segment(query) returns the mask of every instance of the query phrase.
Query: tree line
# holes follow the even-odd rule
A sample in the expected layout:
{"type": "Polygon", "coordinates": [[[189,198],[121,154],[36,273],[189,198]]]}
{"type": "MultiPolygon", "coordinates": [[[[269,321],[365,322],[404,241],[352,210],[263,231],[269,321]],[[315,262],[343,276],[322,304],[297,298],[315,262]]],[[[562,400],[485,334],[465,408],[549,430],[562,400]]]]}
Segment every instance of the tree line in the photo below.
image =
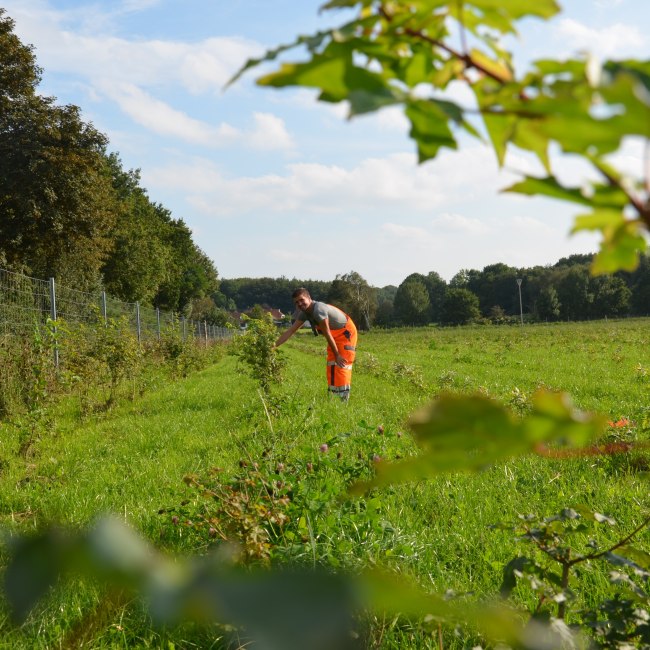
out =
{"type": "Polygon", "coordinates": [[[193,303],[218,291],[218,275],[214,264],[193,241],[189,227],[162,205],[151,200],[141,182],[139,170],[125,170],[118,154],[108,152],[108,139],[91,124],[82,120],[79,107],[72,105],[59,106],[54,98],[40,95],[38,89],[42,73],[31,46],[23,44],[14,33],[15,22],[0,7],[0,267],[40,278],[54,277],[60,282],[89,292],[101,287],[115,297],[128,302],[138,301],[168,310],[183,311],[190,317],[193,303]]]}
{"type": "Polygon", "coordinates": [[[590,254],[576,254],[561,259],[553,265],[517,268],[501,263],[489,265],[480,270],[462,269],[448,283],[436,272],[410,274],[397,286],[372,287],[359,273],[353,271],[340,275],[330,282],[281,278],[253,278],[223,279],[216,300],[221,300],[223,308],[243,311],[261,305],[278,308],[288,314],[292,314],[291,291],[298,286],[306,286],[314,298],[335,304],[349,313],[361,328],[427,325],[431,323],[453,325],[488,321],[494,323],[518,322],[522,316],[528,321],[584,320],[633,315],[650,316],[650,257],[642,254],[636,271],[594,276],[590,272],[594,256],[590,254]]]}

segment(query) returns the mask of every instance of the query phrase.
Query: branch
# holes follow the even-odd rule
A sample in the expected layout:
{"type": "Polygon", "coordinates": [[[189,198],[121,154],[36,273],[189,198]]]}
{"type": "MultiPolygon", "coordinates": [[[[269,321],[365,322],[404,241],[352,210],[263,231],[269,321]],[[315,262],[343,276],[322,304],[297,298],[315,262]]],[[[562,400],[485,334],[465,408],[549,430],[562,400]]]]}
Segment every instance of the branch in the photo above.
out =
{"type": "Polygon", "coordinates": [[[443,42],[428,36],[420,31],[408,28],[404,30],[404,34],[424,41],[445,51],[452,56],[464,62],[467,68],[474,68],[486,76],[504,85],[509,81],[503,78],[489,70],[476,61],[468,54],[464,54],[457,51],[443,42]]]}
{"type": "Polygon", "coordinates": [[[624,545],[628,542],[642,530],[650,524],[650,516],[649,516],[627,536],[609,548],[609,549],[573,560],[570,564],[572,565],[582,561],[597,559],[599,559],[609,553],[624,545]]]}
{"type": "MultiPolygon", "coordinates": [[[[435,47],[438,47],[452,56],[464,62],[467,68],[473,68],[477,70],[501,84],[505,85],[508,80],[500,77],[477,62],[467,53],[461,53],[457,51],[443,42],[430,37],[418,30],[414,30],[410,28],[405,28],[402,33],[408,36],[425,41],[435,47]]],[[[392,22],[392,16],[386,12],[385,8],[381,6],[378,11],[383,18],[388,22],[392,22]]],[[[461,35],[464,49],[466,49],[464,42],[464,26],[462,22],[462,10],[460,22],[461,28],[461,35]]],[[[459,0],[459,4],[462,4],[462,0],[459,0]]]]}
{"type": "MultiPolygon", "coordinates": [[[[621,182],[610,174],[604,169],[598,167],[600,172],[611,185],[621,190],[627,196],[630,203],[638,213],[645,224],[647,229],[650,229],[650,205],[644,205],[640,198],[624,187],[621,182]]],[[[646,178],[646,182],[650,184],[650,178],[646,178]]]]}

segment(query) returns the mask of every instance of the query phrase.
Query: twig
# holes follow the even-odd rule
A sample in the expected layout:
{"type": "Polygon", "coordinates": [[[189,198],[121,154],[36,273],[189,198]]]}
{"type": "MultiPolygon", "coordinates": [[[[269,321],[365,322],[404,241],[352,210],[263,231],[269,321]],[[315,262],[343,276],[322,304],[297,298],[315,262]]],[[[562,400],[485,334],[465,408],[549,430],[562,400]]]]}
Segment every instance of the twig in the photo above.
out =
{"type": "Polygon", "coordinates": [[[623,546],[641,531],[650,524],[650,516],[649,516],[627,536],[606,550],[571,561],[570,566],[580,561],[598,559],[615,550],[623,546]]]}
{"type": "Polygon", "coordinates": [[[275,435],[270,415],[265,401],[262,392],[258,388],[258,393],[262,402],[272,435],[275,436],[275,435]]]}

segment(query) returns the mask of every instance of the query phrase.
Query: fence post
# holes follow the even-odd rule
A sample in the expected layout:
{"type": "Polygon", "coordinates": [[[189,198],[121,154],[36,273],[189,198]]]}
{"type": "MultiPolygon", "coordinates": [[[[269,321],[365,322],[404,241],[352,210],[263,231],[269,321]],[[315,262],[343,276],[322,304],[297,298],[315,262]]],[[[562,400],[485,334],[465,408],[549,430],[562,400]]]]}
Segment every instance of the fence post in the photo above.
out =
{"type": "Polygon", "coordinates": [[[138,341],[140,344],[141,340],[141,330],[140,311],[140,307],[139,302],[135,302],[136,310],[136,321],[137,335],[138,341]]]}
{"type": "MultiPolygon", "coordinates": [[[[50,314],[51,320],[55,323],[57,319],[56,298],[56,294],[55,281],[53,277],[49,277],[50,306],[50,314]]],[[[53,353],[55,366],[58,370],[59,364],[59,355],[58,344],[55,336],[53,353]]],[[[57,330],[55,325],[53,325],[53,331],[55,335],[57,330]]]]}
{"type": "Polygon", "coordinates": [[[186,320],[184,316],[181,317],[182,327],[182,334],[183,342],[186,338],[186,320]]]}
{"type": "Polygon", "coordinates": [[[208,345],[208,329],[207,322],[208,321],[204,320],[204,326],[205,338],[205,342],[206,348],[208,345]]]}
{"type": "Polygon", "coordinates": [[[101,295],[102,309],[102,313],[105,325],[106,323],[107,325],[107,303],[106,292],[102,290],[101,295]]]}
{"type": "Polygon", "coordinates": [[[156,308],[157,328],[157,337],[159,341],[161,337],[160,315],[160,311],[159,308],[156,308]]]}

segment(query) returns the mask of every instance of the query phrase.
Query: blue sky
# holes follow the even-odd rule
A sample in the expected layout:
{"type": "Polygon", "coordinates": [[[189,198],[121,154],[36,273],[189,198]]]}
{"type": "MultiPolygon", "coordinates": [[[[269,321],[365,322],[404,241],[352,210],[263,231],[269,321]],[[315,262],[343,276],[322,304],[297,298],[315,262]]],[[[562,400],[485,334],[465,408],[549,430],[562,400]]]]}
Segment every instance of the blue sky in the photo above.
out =
{"type": "MultiPolygon", "coordinates": [[[[224,84],[249,57],[342,19],[336,12],[318,13],[319,0],[0,0],[23,43],[32,44],[44,74],[40,92],[82,107],[83,117],[110,138],[109,150],[119,152],[125,168],[139,168],[151,199],[164,205],[191,227],[195,242],[213,259],[221,277],[292,277],[328,280],[355,269],[373,285],[399,284],[409,273],[436,271],[448,280],[461,268],[480,268],[499,261],[519,267],[553,263],[565,255],[596,250],[596,239],[587,233],[569,238],[573,209],[555,201],[498,194],[498,189],[518,179],[517,172],[542,172],[526,155],[510,154],[504,171],[498,171],[492,151],[477,142],[466,141],[458,152],[446,152],[434,161],[418,167],[403,115],[396,108],[347,122],[345,106],[318,105],[311,90],[267,90],[254,85],[255,71],[224,92],[224,84]]],[[[575,0],[553,22],[527,21],[511,46],[523,61],[546,56],[563,57],[587,50],[609,58],[650,58],[650,3],[645,0],[575,0]]],[[[642,143],[631,141],[617,155],[617,163],[638,177],[643,169],[642,143]]],[[[584,183],[586,172],[577,161],[565,158],[555,161],[559,177],[569,182],[584,183]]],[[[455,99],[466,99],[462,89],[455,89],[455,99]]]]}

